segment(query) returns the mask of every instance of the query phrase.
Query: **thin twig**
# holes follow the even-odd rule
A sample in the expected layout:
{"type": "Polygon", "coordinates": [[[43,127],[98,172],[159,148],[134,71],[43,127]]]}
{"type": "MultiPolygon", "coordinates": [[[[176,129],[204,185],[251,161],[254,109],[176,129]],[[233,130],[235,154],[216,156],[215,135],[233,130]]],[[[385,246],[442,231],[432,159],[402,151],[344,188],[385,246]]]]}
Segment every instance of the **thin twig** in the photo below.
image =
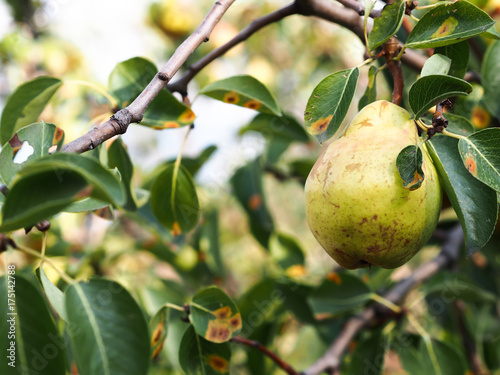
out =
{"type": "MultiPolygon", "coordinates": [[[[458,224],[447,233],[447,234],[440,253],[435,258],[419,267],[407,278],[400,281],[383,296],[387,300],[395,304],[400,304],[412,288],[434,275],[441,270],[455,264],[459,258],[460,250],[464,238],[462,227],[458,224]]],[[[370,325],[376,319],[378,320],[384,317],[389,318],[394,316],[392,311],[378,304],[369,307],[361,313],[347,321],[339,335],[322,357],[302,373],[304,375],[316,375],[326,372],[333,373],[338,370],[340,365],[342,356],[351,341],[360,330],[370,325]]]]}
{"type": "Polygon", "coordinates": [[[260,351],[265,355],[271,359],[283,370],[290,375],[301,375],[294,368],[279,357],[275,353],[271,351],[259,342],[253,340],[249,340],[240,336],[236,336],[230,340],[232,342],[242,344],[256,349],[260,351]]]}
{"type": "Polygon", "coordinates": [[[84,152],[93,149],[108,139],[116,135],[125,133],[130,123],[141,121],[144,113],[150,104],[154,99],[200,44],[208,39],[212,30],[222,17],[229,7],[235,0],[217,0],[205,18],[199,26],[177,49],[173,55],[136,99],[127,107],[119,111],[115,114],[106,122],[102,124],[73,141],[63,147],[63,152],[84,152]]]}
{"type": "Polygon", "coordinates": [[[261,29],[268,25],[279,21],[284,18],[298,13],[298,9],[295,3],[292,3],[278,10],[268,14],[260,18],[254,20],[245,28],[229,41],[223,45],[217,48],[190,66],[181,78],[167,85],[168,89],[173,92],[178,92],[182,95],[187,94],[187,84],[205,67],[210,63],[227,52],[235,46],[244,41],[261,29]]]}
{"type": "Polygon", "coordinates": [[[454,304],[455,309],[457,316],[457,323],[467,357],[469,363],[470,369],[474,375],[481,375],[482,373],[479,357],[476,349],[476,345],[474,340],[466,326],[465,319],[465,308],[463,302],[457,299],[454,304]]]}
{"type": "Polygon", "coordinates": [[[392,103],[399,105],[401,104],[403,92],[404,84],[403,74],[400,60],[394,60],[400,54],[401,48],[398,41],[396,37],[392,36],[383,46],[383,50],[384,49],[387,68],[392,74],[394,83],[393,88],[392,103]]]}

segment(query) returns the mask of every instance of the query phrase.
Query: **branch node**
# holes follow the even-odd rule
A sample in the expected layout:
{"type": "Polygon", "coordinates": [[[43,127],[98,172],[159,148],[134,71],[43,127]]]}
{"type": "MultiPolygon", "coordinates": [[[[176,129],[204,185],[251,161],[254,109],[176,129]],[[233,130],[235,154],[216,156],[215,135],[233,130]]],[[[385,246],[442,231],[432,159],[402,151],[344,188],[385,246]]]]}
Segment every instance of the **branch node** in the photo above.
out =
{"type": "Polygon", "coordinates": [[[158,78],[162,81],[167,81],[167,83],[170,79],[170,77],[164,73],[160,71],[160,72],[157,73],[158,78]]]}

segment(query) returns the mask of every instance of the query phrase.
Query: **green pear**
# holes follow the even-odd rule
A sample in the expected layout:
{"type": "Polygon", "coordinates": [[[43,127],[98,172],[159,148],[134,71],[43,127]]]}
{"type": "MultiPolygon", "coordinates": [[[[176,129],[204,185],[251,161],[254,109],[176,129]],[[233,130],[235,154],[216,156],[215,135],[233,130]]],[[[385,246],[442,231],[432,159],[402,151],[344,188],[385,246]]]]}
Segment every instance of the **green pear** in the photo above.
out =
{"type": "Polygon", "coordinates": [[[373,265],[385,268],[396,268],[406,263],[426,244],[436,227],[441,207],[442,193],[437,173],[424,145],[422,144],[424,181],[418,189],[411,191],[403,187],[403,182],[397,170],[396,161],[399,152],[407,146],[419,144],[417,128],[409,113],[402,108],[386,101],[377,101],[367,106],[354,118],[344,134],[327,148],[314,165],[306,181],[305,189],[307,221],[314,236],[330,256],[341,266],[350,270],[373,265]]]}

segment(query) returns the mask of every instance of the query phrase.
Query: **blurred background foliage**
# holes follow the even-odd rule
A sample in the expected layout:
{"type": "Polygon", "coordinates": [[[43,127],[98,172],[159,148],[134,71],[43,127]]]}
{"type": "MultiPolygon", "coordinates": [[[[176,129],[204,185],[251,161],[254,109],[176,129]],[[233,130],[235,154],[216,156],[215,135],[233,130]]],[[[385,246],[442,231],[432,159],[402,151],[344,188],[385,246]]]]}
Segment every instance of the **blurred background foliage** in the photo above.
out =
{"type": "MultiPolygon", "coordinates": [[[[314,161],[323,148],[312,139],[284,141],[275,135],[267,136],[255,131],[240,131],[255,117],[255,112],[196,95],[200,88],[213,81],[239,74],[249,74],[263,82],[275,96],[282,109],[302,122],[302,114],[311,91],[323,77],[333,72],[355,66],[363,61],[364,46],[353,33],[334,24],[308,17],[292,16],[261,31],[206,67],[189,86],[189,95],[198,118],[186,144],[184,164],[193,169],[202,208],[201,225],[192,232],[176,237],[159,226],[145,206],[135,213],[62,214],[52,221],[47,254],[73,277],[83,278],[93,275],[106,275],[123,283],[150,315],[166,301],[182,305],[202,286],[213,284],[220,286],[238,301],[244,322],[243,332],[269,346],[293,365],[303,369],[322,354],[347,317],[313,322],[298,293],[288,294],[287,283],[296,282],[304,288],[320,284],[336,266],[313,238],[306,224],[303,200],[303,184],[314,161]],[[291,236],[305,260],[297,260],[294,268],[280,262],[280,255],[265,248],[253,237],[247,214],[232,192],[233,172],[259,157],[255,164],[272,222],[272,231],[291,236]]],[[[117,63],[140,54],[161,66],[200,22],[213,2],[192,0],[122,1],[108,5],[98,1],[79,2],[72,0],[5,0],[1,3],[0,78],[0,108],[10,92],[21,83],[41,75],[93,82],[105,88],[107,77],[117,63]]],[[[108,117],[109,111],[106,100],[96,92],[67,82],[40,118],[64,129],[67,140],[72,140],[108,117]]],[[[135,167],[133,183],[136,188],[147,186],[156,167],[177,156],[185,129],[155,130],[133,125],[123,138],[135,167]]],[[[253,20],[289,3],[281,0],[239,0],[215,28],[209,41],[198,48],[187,62],[193,62],[229,40],[253,20]]],[[[486,249],[461,266],[465,275],[481,284],[498,297],[499,239],[497,233],[486,249]]],[[[367,269],[353,272],[368,282],[374,290],[385,290],[395,281],[408,275],[414,267],[438,254],[438,243],[428,246],[406,265],[394,271],[367,269]]],[[[178,345],[186,324],[178,319],[181,313],[172,311],[167,343],[150,374],[178,373],[178,345]]],[[[273,374],[273,364],[258,353],[237,348],[233,355],[234,373],[273,374]]],[[[477,84],[473,94],[456,107],[480,129],[497,120],[481,110],[481,87],[477,84]]],[[[441,319],[425,319],[425,326],[433,336],[458,343],[459,337],[444,329],[452,312],[443,310],[441,319]]],[[[469,68],[478,72],[488,42],[475,37],[469,68]]],[[[500,333],[495,311],[470,304],[472,311],[490,321],[488,331],[500,333]]],[[[351,120],[366,85],[368,72],[364,68],[347,123],[351,120]]],[[[378,77],[378,99],[390,99],[390,81],[382,73],[378,77]]],[[[35,231],[18,240],[33,248],[40,249],[41,235],[35,231]]],[[[498,20],[499,1],[475,1],[498,20]]],[[[441,227],[446,228],[456,217],[449,205],[443,209],[441,227]]],[[[399,360],[389,351],[388,373],[400,373],[399,360]]],[[[33,260],[18,252],[8,255],[18,264],[30,264],[33,260]]],[[[428,314],[428,306],[421,302],[418,314],[423,320],[428,314]]],[[[408,300],[421,300],[426,294],[416,289],[408,300]]],[[[58,275],[47,270],[49,278],[57,282],[58,275]]],[[[405,68],[406,77],[416,77],[416,73],[405,68]]],[[[484,342],[495,339],[484,333],[484,342]]]]}

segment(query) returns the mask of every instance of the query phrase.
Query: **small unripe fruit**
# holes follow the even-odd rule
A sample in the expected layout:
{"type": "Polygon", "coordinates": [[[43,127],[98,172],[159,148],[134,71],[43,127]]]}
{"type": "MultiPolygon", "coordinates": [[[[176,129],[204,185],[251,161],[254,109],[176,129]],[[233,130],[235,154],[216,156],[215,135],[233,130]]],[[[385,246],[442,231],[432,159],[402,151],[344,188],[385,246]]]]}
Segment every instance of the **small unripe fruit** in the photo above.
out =
{"type": "Polygon", "coordinates": [[[344,268],[353,269],[373,265],[385,268],[396,268],[407,262],[426,244],[436,227],[441,207],[442,195],[439,179],[425,146],[422,144],[424,181],[418,189],[411,191],[404,188],[396,166],[396,160],[400,151],[407,146],[419,144],[417,129],[408,112],[402,108],[386,101],[377,101],[367,106],[354,118],[344,134],[330,145],[316,162],[309,175],[305,187],[307,220],[314,236],[331,257],[344,268]]]}

